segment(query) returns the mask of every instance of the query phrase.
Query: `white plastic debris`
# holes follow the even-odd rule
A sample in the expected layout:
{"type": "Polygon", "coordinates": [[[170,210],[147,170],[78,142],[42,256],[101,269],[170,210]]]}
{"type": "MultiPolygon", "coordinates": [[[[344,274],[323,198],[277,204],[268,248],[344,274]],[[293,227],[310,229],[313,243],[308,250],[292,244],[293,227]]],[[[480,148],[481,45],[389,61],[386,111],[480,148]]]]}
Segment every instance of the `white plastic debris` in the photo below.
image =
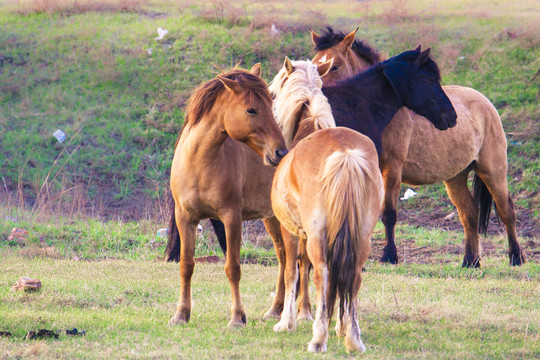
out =
{"type": "Polygon", "coordinates": [[[275,36],[275,35],[279,34],[279,30],[276,27],[274,23],[273,23],[270,30],[271,35],[275,36]]]}
{"type": "Polygon", "coordinates": [[[154,39],[156,40],[160,40],[164,38],[168,33],[169,31],[166,29],[164,29],[160,27],[157,30],[157,32],[159,36],[154,39]]]}
{"type": "Polygon", "coordinates": [[[412,198],[417,195],[417,194],[418,193],[411,189],[407,189],[405,193],[404,192],[404,196],[399,199],[402,200],[407,200],[411,198],[412,198]]]}
{"type": "Polygon", "coordinates": [[[53,136],[57,139],[59,143],[63,143],[66,139],[66,135],[65,134],[62,130],[58,129],[53,134],[53,136]]]}
{"type": "Polygon", "coordinates": [[[158,239],[160,237],[167,237],[169,233],[169,230],[167,228],[163,228],[158,230],[156,235],[157,235],[158,239]]]}
{"type": "Polygon", "coordinates": [[[465,56],[460,56],[459,55],[458,60],[464,60],[465,58],[465,56]]]}
{"type": "Polygon", "coordinates": [[[152,48],[149,48],[147,49],[146,50],[149,55],[153,54],[152,53],[152,48]]]}

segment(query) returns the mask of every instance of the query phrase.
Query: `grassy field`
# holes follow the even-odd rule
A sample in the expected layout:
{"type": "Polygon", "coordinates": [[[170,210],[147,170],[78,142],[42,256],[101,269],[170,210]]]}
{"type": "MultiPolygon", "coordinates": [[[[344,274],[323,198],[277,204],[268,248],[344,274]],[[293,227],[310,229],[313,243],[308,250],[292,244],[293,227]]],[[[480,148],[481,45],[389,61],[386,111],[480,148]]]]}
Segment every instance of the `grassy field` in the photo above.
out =
{"type": "MultiPolygon", "coordinates": [[[[277,270],[276,266],[244,265],[241,288],[248,318],[246,329],[227,330],[230,302],[230,289],[221,264],[197,264],[193,284],[193,312],[189,325],[168,328],[166,323],[174,311],[178,293],[178,265],[160,262],[124,260],[79,261],[44,258],[32,259],[13,255],[3,256],[0,277],[0,331],[11,331],[13,338],[0,338],[0,358],[15,358],[32,355],[42,358],[105,358],[258,359],[313,358],[305,350],[311,335],[311,325],[303,322],[294,333],[273,333],[274,321],[262,322],[262,314],[270,305],[277,270]],[[72,337],[62,334],[56,339],[25,341],[24,336],[29,330],[48,329],[63,330],[75,328],[86,333],[85,337],[72,337]],[[44,284],[40,293],[22,294],[9,291],[9,286],[22,274],[39,278],[44,284]]],[[[359,296],[361,313],[360,324],[367,350],[364,358],[531,359],[540,357],[539,265],[532,262],[519,269],[506,266],[506,259],[495,257],[486,262],[484,270],[463,270],[457,261],[451,265],[434,265],[403,264],[396,268],[372,262],[368,264],[359,296]]],[[[347,358],[342,341],[331,333],[328,351],[322,358],[347,358]]]]}
{"type": "MultiPolygon", "coordinates": [[[[295,60],[313,56],[308,27],[321,32],[327,24],[346,32],[360,26],[357,36],[390,56],[418,45],[429,46],[443,72],[443,83],[470,86],[484,93],[499,110],[508,139],[509,183],[517,212],[519,239],[530,261],[520,268],[509,268],[504,227],[492,221],[488,237],[482,239],[482,269],[461,269],[463,234],[457,217],[447,218],[454,210],[441,184],[417,189],[419,196],[400,204],[396,237],[401,264],[397,266],[378,265],[384,239],[382,224],[377,225],[360,295],[362,338],[368,349],[365,358],[540,359],[540,108],[539,104],[540,32],[540,4],[533,0],[517,2],[481,1],[311,1],[298,1],[212,0],[204,5],[194,0],[0,0],[0,331],[11,331],[13,337],[0,337],[0,358],[165,358],[206,359],[313,358],[305,352],[311,333],[311,324],[301,324],[295,333],[273,333],[274,321],[263,322],[260,317],[271,304],[277,267],[271,241],[258,222],[244,224],[242,292],[249,322],[245,329],[227,330],[231,294],[222,264],[196,264],[193,286],[193,311],[190,324],[169,329],[166,325],[175,308],[179,289],[178,265],[160,262],[166,240],[155,236],[158,229],[166,226],[167,185],[173,145],[183,121],[183,106],[196,85],[215,76],[216,66],[227,69],[239,62],[245,67],[261,61],[265,80],[272,80],[286,55],[295,60]],[[74,328],[86,331],[86,336],[27,341],[23,338],[29,330],[49,329],[60,331],[74,328]],[[44,288],[38,293],[20,294],[8,289],[22,275],[41,279],[44,288]],[[30,232],[24,246],[7,239],[13,226],[30,232]],[[60,144],[52,135],[57,128],[66,132],[67,140],[60,144]],[[158,26],[170,30],[163,40],[155,40],[158,26]],[[272,23],[279,29],[278,35],[270,33],[272,23]]],[[[196,257],[222,256],[207,222],[197,242],[196,257]]],[[[342,341],[331,334],[328,353],[320,358],[347,358],[342,341]]]]}
{"type": "MultiPolygon", "coordinates": [[[[262,314],[271,304],[277,270],[271,242],[266,234],[251,223],[245,224],[242,254],[243,270],[241,289],[249,323],[245,329],[227,330],[230,304],[230,288],[223,269],[223,257],[207,222],[197,242],[196,257],[219,256],[218,264],[200,263],[196,265],[193,283],[193,311],[189,325],[170,328],[165,325],[175,309],[179,286],[178,265],[161,262],[166,239],[156,237],[157,224],[150,221],[128,222],[104,222],[86,219],[60,218],[39,220],[27,213],[16,213],[0,207],[1,218],[8,216],[13,220],[0,222],[0,331],[9,331],[14,336],[7,338],[0,337],[0,360],[35,355],[42,358],[154,358],[253,359],[312,358],[305,351],[311,335],[311,324],[301,324],[296,332],[281,334],[272,332],[275,321],[262,322],[262,314]],[[44,288],[38,293],[21,294],[8,290],[21,275],[41,279],[44,288]],[[5,240],[13,226],[25,227],[30,233],[23,247],[5,240]],[[47,329],[61,332],[58,339],[24,340],[26,332],[47,329]],[[71,337],[62,332],[73,328],[87,332],[85,337],[71,337]]],[[[461,231],[429,229],[401,224],[397,226],[398,244],[401,263],[397,266],[379,264],[385,231],[379,222],[374,233],[373,250],[367,265],[360,294],[361,326],[364,341],[368,348],[365,358],[531,359],[540,357],[540,257],[539,244],[531,239],[520,239],[530,261],[520,268],[510,267],[506,255],[506,240],[504,234],[483,239],[482,269],[461,269],[463,249],[461,231]]],[[[342,341],[331,334],[328,352],[323,358],[347,358],[342,341]]],[[[311,299],[316,294],[311,286],[311,299]]]]}
{"type": "MultiPolygon", "coordinates": [[[[183,121],[183,106],[196,85],[213,77],[216,71],[213,64],[226,69],[239,62],[246,67],[262,61],[264,78],[273,79],[286,54],[294,60],[314,56],[307,28],[322,31],[327,24],[347,32],[359,26],[357,37],[368,42],[387,55],[393,55],[422,43],[433,48],[432,53],[442,68],[444,83],[471,86],[485,94],[499,110],[509,139],[510,186],[520,220],[519,233],[529,236],[539,233],[540,137],[537,72],[540,67],[540,6],[533,0],[507,3],[495,1],[415,1],[400,0],[351,2],[347,1],[311,2],[307,7],[303,1],[211,1],[203,5],[196,1],[138,0],[61,0],[17,1],[3,0],[0,5],[0,195],[3,203],[65,213],[129,219],[153,218],[162,213],[174,141],[183,121]],[[61,144],[51,135],[59,128],[67,134],[67,140],[61,144]],[[170,31],[163,40],[155,40],[158,26],[170,31]],[[273,36],[269,29],[273,23],[280,31],[273,36]]],[[[425,200],[424,215],[441,207],[451,207],[442,185],[422,188],[420,198],[425,200]]]]}

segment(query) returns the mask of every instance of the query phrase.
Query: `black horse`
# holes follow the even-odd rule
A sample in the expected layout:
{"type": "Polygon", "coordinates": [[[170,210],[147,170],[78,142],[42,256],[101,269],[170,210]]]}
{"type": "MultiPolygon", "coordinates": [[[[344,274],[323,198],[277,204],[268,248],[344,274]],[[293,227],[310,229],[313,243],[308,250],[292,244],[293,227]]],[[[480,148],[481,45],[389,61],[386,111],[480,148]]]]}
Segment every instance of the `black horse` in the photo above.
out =
{"type": "MultiPolygon", "coordinates": [[[[353,77],[322,88],[331,106],[336,125],[351,128],[369,137],[374,143],[380,155],[382,148],[382,133],[399,109],[404,106],[425,117],[432,122],[437,129],[445,130],[456,125],[456,112],[440,85],[440,73],[436,64],[429,56],[430,48],[421,51],[420,46],[414,50],[405,52],[373,66],[366,71],[353,77]]],[[[223,225],[220,220],[210,219],[224,254],[226,251],[226,239],[223,225]]],[[[177,261],[177,256],[168,252],[167,261],[177,261]]],[[[171,248],[175,240],[170,238],[168,248],[171,248]]]]}

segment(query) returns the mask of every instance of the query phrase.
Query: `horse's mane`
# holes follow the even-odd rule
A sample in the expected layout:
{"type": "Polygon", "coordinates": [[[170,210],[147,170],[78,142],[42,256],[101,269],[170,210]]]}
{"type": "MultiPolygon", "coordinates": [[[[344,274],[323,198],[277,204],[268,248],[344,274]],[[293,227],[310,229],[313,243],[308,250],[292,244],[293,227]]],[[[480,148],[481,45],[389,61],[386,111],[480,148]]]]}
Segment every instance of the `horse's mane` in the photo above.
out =
{"type": "Polygon", "coordinates": [[[287,145],[289,147],[294,139],[297,117],[305,104],[310,116],[302,121],[313,121],[314,128],[317,130],[336,126],[328,100],[321,91],[322,81],[315,65],[309,61],[292,61],[294,70],[289,76],[284,66],[270,84],[269,88],[274,97],[273,108],[276,121],[282,132],[287,145]]]}
{"type": "MultiPolygon", "coordinates": [[[[184,124],[179,134],[175,147],[179,140],[183,131],[186,127],[196,125],[204,115],[210,111],[214,105],[216,100],[219,95],[225,88],[222,82],[217,77],[202,84],[195,89],[188,102],[185,112],[185,117],[184,124]]],[[[235,80],[248,92],[248,96],[253,96],[261,98],[269,102],[272,101],[267,85],[263,79],[250,73],[248,70],[235,68],[227,72],[217,76],[235,80]]]]}
{"type": "MultiPolygon", "coordinates": [[[[409,79],[411,62],[414,61],[418,56],[421,50],[410,50],[386,60],[376,65],[375,68],[382,70],[388,80],[391,84],[397,96],[404,100],[407,96],[408,90],[406,84],[409,79]]],[[[434,60],[430,57],[429,57],[423,65],[436,76],[438,82],[440,82],[440,72],[438,67],[434,60]]]]}
{"type": "MultiPolygon", "coordinates": [[[[345,38],[346,34],[339,32],[334,32],[333,27],[327,27],[326,31],[318,38],[316,42],[315,49],[317,51],[325,50],[338,44],[345,38]]],[[[371,66],[381,61],[381,55],[374,49],[365,43],[359,40],[355,39],[351,47],[356,54],[360,57],[367,61],[371,66]]]]}

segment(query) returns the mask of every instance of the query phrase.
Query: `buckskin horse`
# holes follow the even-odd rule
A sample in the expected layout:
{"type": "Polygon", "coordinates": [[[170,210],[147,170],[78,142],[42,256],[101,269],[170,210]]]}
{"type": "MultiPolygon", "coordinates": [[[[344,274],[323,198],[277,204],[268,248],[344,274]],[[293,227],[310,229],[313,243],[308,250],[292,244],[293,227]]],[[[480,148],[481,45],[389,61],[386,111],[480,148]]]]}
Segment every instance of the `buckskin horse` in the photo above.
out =
{"type": "MultiPolygon", "coordinates": [[[[385,227],[385,244],[381,261],[395,264],[399,261],[394,236],[394,229],[397,218],[397,202],[401,183],[416,185],[434,184],[443,181],[450,199],[456,207],[465,232],[465,250],[463,267],[480,267],[479,232],[486,234],[493,199],[497,207],[497,212],[506,227],[509,247],[508,256],[511,265],[520,265],[525,262],[525,256],[517,240],[515,211],[509,194],[507,180],[507,143],[501,121],[496,109],[486,97],[472,88],[451,85],[442,87],[450,99],[457,113],[457,126],[442,132],[437,131],[426,118],[406,109],[399,111],[383,133],[383,147],[380,153],[380,166],[384,181],[385,197],[382,213],[382,220],[385,227]],[[470,192],[467,185],[468,174],[474,170],[474,197],[470,192]]],[[[325,84],[343,80],[361,73],[380,60],[380,55],[366,44],[355,39],[356,30],[346,35],[328,28],[322,36],[310,31],[317,53],[312,61],[316,63],[333,58],[334,64],[330,72],[322,78],[325,84]]],[[[336,118],[337,125],[349,126],[336,118]]]]}

